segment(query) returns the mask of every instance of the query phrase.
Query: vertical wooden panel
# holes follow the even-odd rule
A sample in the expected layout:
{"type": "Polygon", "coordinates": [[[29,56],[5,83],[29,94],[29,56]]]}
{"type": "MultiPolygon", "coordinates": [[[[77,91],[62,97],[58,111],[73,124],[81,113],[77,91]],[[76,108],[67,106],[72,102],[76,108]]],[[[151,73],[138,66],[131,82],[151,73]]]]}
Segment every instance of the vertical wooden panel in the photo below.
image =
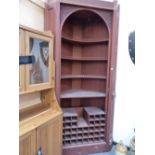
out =
{"type": "Polygon", "coordinates": [[[41,146],[43,154],[46,155],[61,155],[62,147],[62,137],[61,139],[62,135],[62,128],[61,119],[63,119],[59,116],[58,118],[47,123],[43,125],[38,128],[37,129],[37,151],[41,146]]]}
{"type": "MultiPolygon", "coordinates": [[[[21,65],[19,67],[19,89],[20,93],[22,91],[24,91],[25,87],[24,83],[25,77],[25,71],[24,73],[25,66],[21,65]]],[[[19,56],[21,56],[25,55],[24,39],[24,31],[21,29],[19,29],[19,56]]]]}
{"type": "MultiPolygon", "coordinates": [[[[73,34],[73,38],[79,40],[81,40],[82,36],[82,27],[80,23],[78,22],[80,21],[75,22],[77,21],[74,21],[73,34]]],[[[75,75],[80,75],[81,73],[81,63],[73,63],[72,66],[72,73],[73,75],[77,74],[75,75]]],[[[72,57],[81,57],[82,51],[82,47],[80,46],[73,46],[73,50],[72,57]]],[[[72,88],[75,89],[80,89],[81,87],[81,81],[79,80],[72,80],[72,88]]]]}
{"type": "Polygon", "coordinates": [[[36,131],[34,130],[25,135],[21,137],[20,136],[19,149],[19,155],[36,155],[36,131]]]}

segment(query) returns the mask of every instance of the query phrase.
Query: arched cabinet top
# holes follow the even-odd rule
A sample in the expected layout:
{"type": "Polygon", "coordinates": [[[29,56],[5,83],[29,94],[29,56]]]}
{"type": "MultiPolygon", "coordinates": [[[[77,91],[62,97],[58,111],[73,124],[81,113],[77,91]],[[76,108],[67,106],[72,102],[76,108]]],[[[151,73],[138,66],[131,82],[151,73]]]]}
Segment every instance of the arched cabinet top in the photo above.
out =
{"type": "Polygon", "coordinates": [[[74,14],[76,14],[76,13],[81,11],[90,12],[95,15],[97,15],[95,16],[102,19],[102,20],[105,24],[108,30],[109,35],[111,33],[112,23],[112,11],[110,11],[98,9],[89,8],[81,7],[80,8],[76,6],[65,5],[61,5],[61,12],[60,16],[61,20],[60,19],[61,23],[61,31],[62,29],[64,24],[68,18],[74,14]]]}

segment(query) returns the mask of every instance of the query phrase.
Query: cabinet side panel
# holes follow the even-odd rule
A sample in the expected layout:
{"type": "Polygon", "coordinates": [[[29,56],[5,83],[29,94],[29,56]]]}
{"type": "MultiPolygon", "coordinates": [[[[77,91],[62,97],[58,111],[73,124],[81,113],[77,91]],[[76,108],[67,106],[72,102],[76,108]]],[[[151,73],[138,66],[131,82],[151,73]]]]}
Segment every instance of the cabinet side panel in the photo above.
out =
{"type": "Polygon", "coordinates": [[[113,128],[113,118],[114,110],[115,94],[115,86],[116,78],[116,74],[117,62],[116,64],[117,56],[117,49],[118,33],[119,16],[119,5],[117,5],[116,8],[113,13],[113,17],[112,24],[113,24],[112,29],[112,36],[111,53],[110,59],[111,61],[109,69],[110,69],[109,76],[109,92],[107,112],[107,144],[108,142],[110,146],[111,145],[113,140],[112,136],[113,128]]]}
{"type": "Polygon", "coordinates": [[[45,30],[53,32],[54,36],[55,36],[54,39],[54,56],[55,64],[57,68],[55,76],[56,77],[55,80],[55,87],[57,100],[60,101],[60,74],[61,68],[60,61],[61,55],[60,51],[61,47],[61,38],[60,21],[60,4],[54,1],[54,2],[51,1],[50,5],[50,9],[48,5],[46,6],[45,15],[45,30]]]}

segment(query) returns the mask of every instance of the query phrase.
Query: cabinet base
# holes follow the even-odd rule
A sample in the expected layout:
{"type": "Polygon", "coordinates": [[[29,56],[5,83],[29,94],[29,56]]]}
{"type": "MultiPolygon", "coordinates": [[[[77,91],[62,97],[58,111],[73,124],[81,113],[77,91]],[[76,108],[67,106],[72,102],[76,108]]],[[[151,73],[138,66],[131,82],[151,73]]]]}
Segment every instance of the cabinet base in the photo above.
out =
{"type": "Polygon", "coordinates": [[[112,147],[112,145],[108,145],[104,143],[96,143],[98,144],[93,144],[81,145],[77,146],[79,145],[71,146],[63,147],[63,155],[85,155],[94,153],[98,153],[108,151],[110,151],[112,147]]]}

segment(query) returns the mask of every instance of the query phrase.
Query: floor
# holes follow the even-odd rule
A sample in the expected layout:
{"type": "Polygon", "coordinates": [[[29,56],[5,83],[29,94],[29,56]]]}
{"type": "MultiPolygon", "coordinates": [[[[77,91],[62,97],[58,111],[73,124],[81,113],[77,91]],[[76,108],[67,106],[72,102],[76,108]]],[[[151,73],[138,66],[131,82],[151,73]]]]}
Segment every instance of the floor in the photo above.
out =
{"type": "Polygon", "coordinates": [[[115,154],[114,152],[115,148],[114,146],[110,152],[99,153],[91,154],[88,155],[115,155],[115,154]]]}
{"type": "Polygon", "coordinates": [[[115,146],[113,146],[112,150],[109,152],[100,153],[90,154],[88,155],[115,155],[115,146]]]}

